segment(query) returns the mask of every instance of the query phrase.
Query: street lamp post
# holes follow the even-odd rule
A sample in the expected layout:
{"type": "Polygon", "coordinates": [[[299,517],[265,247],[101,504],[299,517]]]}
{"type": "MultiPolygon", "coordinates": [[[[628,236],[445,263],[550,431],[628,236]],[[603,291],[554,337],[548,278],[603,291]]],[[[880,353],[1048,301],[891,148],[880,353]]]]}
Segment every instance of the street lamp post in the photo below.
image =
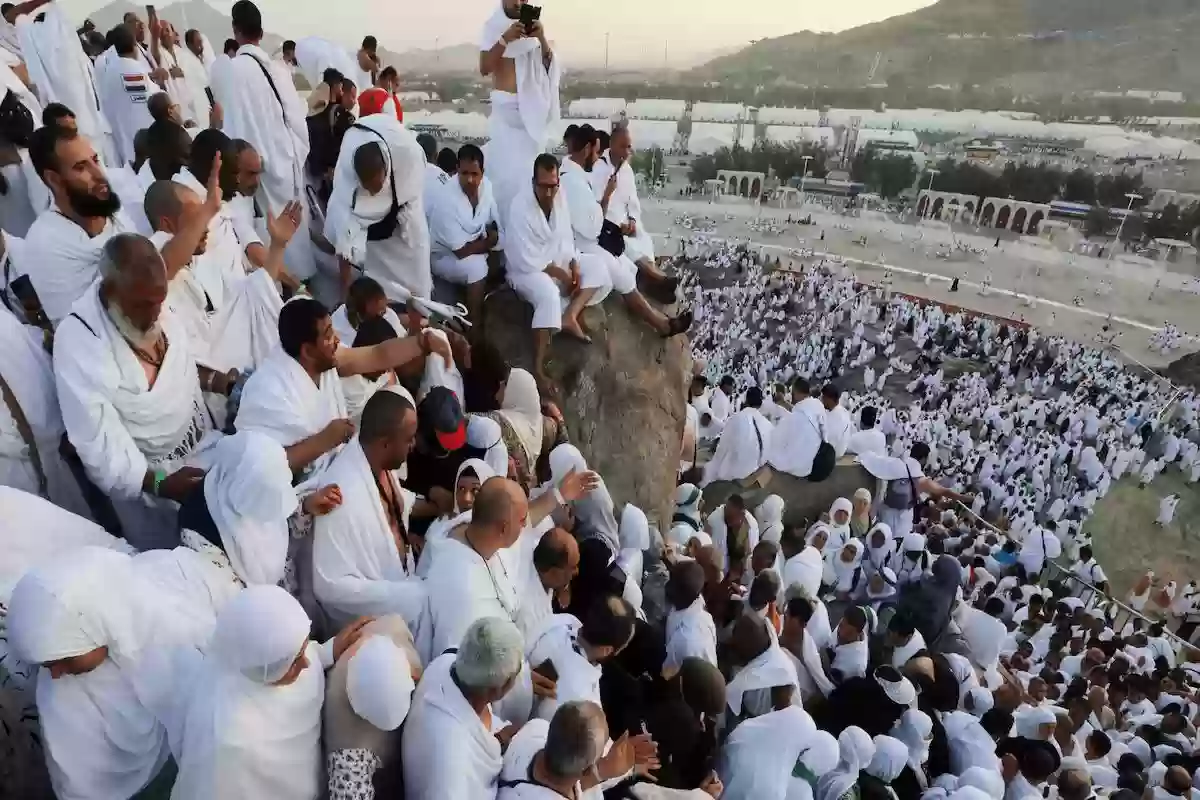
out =
{"type": "Polygon", "coordinates": [[[934,177],[941,172],[936,169],[931,168],[929,171],[929,183],[927,189],[929,196],[927,199],[927,207],[925,212],[918,215],[918,227],[921,223],[927,216],[932,216],[933,200],[932,196],[934,177]]]}
{"type": "Polygon", "coordinates": [[[801,210],[805,202],[805,185],[809,164],[809,163],[814,157],[807,155],[801,157],[803,164],[803,168],[800,188],[799,207],[801,210]]]}
{"type": "Polygon", "coordinates": [[[1127,212],[1120,222],[1116,236],[1116,240],[1113,245],[1106,263],[1111,261],[1121,240],[1120,238],[1127,220],[1132,213],[1133,205],[1135,201],[1144,199],[1142,196],[1136,193],[1126,193],[1125,195],[1128,200],[1127,212]]]}

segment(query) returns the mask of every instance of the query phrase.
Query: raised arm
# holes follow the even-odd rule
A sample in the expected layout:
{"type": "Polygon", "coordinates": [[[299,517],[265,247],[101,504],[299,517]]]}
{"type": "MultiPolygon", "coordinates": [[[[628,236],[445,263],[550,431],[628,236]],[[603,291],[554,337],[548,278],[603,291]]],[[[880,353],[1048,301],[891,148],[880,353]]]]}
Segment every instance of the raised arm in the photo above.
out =
{"type": "Polygon", "coordinates": [[[504,53],[508,44],[524,36],[524,29],[521,21],[516,21],[505,30],[500,39],[492,45],[489,50],[481,51],[480,58],[480,76],[487,77],[499,70],[501,61],[504,57],[504,53]]]}
{"type": "Polygon", "coordinates": [[[385,372],[434,353],[442,354],[448,369],[453,362],[449,344],[439,337],[433,336],[431,330],[423,330],[420,334],[392,340],[368,347],[342,348],[337,353],[337,369],[340,376],[344,377],[385,372]]]}
{"type": "Polygon", "coordinates": [[[214,155],[212,168],[207,187],[207,196],[204,203],[193,211],[182,215],[180,228],[162,248],[161,253],[166,268],[168,279],[172,278],[182,269],[188,266],[194,258],[198,244],[207,233],[210,222],[221,208],[221,192],[219,184],[219,175],[221,156],[219,152],[214,155]]]}
{"type": "Polygon", "coordinates": [[[11,24],[15,24],[16,19],[24,15],[31,14],[39,8],[49,3],[51,0],[27,0],[27,2],[18,3],[4,13],[4,19],[11,24]]]}

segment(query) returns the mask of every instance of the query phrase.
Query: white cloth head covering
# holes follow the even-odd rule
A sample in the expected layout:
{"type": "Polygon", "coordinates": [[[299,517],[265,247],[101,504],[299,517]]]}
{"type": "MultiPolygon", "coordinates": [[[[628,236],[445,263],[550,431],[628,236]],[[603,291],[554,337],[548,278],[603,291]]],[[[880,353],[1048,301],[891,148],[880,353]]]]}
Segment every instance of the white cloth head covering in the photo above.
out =
{"type": "Polygon", "coordinates": [[[627,503],[622,512],[619,528],[620,545],[622,550],[637,550],[642,551],[649,550],[651,546],[651,540],[648,521],[645,512],[631,503],[627,503]]]}
{"type": "Polygon", "coordinates": [[[869,735],[858,726],[849,726],[838,736],[839,761],[836,767],[819,780],[815,800],[838,800],[856,784],[860,772],[870,764],[875,754],[875,744],[869,735]]]}
{"type": "Polygon", "coordinates": [[[905,535],[903,539],[902,549],[906,552],[913,552],[924,551],[926,548],[926,536],[913,532],[905,535]]]}
{"type": "Polygon", "coordinates": [[[350,705],[356,714],[380,730],[389,731],[396,730],[403,722],[409,711],[414,685],[408,657],[388,636],[374,635],[359,645],[348,663],[346,688],[350,705]]]}
{"type": "Polygon", "coordinates": [[[891,730],[890,735],[904,743],[908,748],[909,753],[908,764],[916,770],[928,760],[933,728],[931,718],[925,713],[915,708],[904,712],[891,730]]]}
{"type": "Polygon", "coordinates": [[[236,797],[317,797],[321,758],[320,731],[325,682],[316,645],[309,641],[310,621],[299,603],[281,587],[256,585],[243,589],[219,614],[209,651],[189,689],[181,745],[177,747],[179,771],[172,793],[173,798],[236,797]],[[278,685],[303,650],[308,663],[289,684],[278,685]]]}
{"type": "Polygon", "coordinates": [[[512,429],[521,445],[531,470],[541,453],[543,429],[540,394],[533,376],[528,371],[514,367],[510,372],[505,388],[500,410],[496,413],[504,419],[512,429]]]}
{"type": "Polygon", "coordinates": [[[852,539],[833,556],[832,567],[835,583],[835,590],[840,591],[850,591],[853,587],[853,580],[861,562],[863,549],[862,542],[856,539],[852,539]],[[845,549],[852,549],[849,562],[845,560],[845,549]]]}
{"type": "Polygon", "coordinates": [[[908,749],[904,743],[892,737],[883,735],[874,737],[875,753],[871,761],[864,770],[868,773],[889,784],[896,779],[907,765],[908,749]]]}
{"type": "Polygon", "coordinates": [[[970,787],[983,792],[990,798],[997,800],[1003,797],[1005,788],[1003,778],[997,771],[977,766],[964,770],[958,779],[957,786],[959,790],[970,787]]]}
{"type": "Polygon", "coordinates": [[[760,540],[778,543],[781,536],[783,524],[783,517],[785,510],[785,502],[780,496],[771,494],[755,510],[754,515],[760,526],[760,540]]]}
{"type": "Polygon", "coordinates": [[[464,512],[458,507],[457,490],[457,483],[465,471],[469,469],[473,471],[481,485],[496,474],[487,463],[479,459],[467,459],[460,466],[456,473],[455,486],[455,490],[454,513],[451,517],[455,517],[464,512]]]}
{"type": "Polygon", "coordinates": [[[256,431],[240,431],[219,440],[214,449],[214,464],[205,477],[203,485],[206,504],[221,537],[221,543],[235,572],[247,584],[276,585],[283,579],[289,541],[288,519],[296,510],[299,504],[285,450],[272,438],[256,431]]]}
{"type": "Polygon", "coordinates": [[[676,516],[685,516],[695,523],[696,528],[702,527],[702,522],[700,510],[700,506],[702,499],[702,493],[698,487],[690,483],[683,483],[676,488],[674,498],[676,516]]]}
{"type": "Polygon", "coordinates": [[[211,645],[211,656],[227,668],[261,684],[272,684],[284,677],[309,639],[311,622],[299,603],[280,586],[250,586],[241,592],[227,604],[218,617],[211,645]]]}

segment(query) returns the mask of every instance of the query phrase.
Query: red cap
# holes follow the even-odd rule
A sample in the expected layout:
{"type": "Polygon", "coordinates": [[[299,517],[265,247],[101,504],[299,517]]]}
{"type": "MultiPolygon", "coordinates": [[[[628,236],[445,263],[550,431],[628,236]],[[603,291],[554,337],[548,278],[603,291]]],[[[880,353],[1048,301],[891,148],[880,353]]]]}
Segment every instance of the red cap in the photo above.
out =
{"type": "Polygon", "coordinates": [[[466,423],[464,421],[459,423],[455,430],[448,432],[436,431],[435,434],[440,445],[448,451],[456,451],[461,448],[466,444],[466,423]]]}

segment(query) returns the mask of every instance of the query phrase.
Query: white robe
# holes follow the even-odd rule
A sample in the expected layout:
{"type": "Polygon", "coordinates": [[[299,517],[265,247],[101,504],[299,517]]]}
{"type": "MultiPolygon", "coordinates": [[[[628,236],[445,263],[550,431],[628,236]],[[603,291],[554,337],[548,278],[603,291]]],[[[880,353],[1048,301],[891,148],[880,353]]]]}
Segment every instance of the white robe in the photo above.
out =
{"type": "MultiPolygon", "coordinates": [[[[426,597],[424,583],[416,574],[412,550],[402,559],[387,518],[376,482],[359,441],[356,437],[344,447],[325,472],[322,481],[340,487],[343,503],[329,514],[315,518],[313,554],[313,586],[316,597],[338,626],[362,616],[402,615],[419,644],[421,637],[420,628],[426,597]]],[[[406,528],[416,495],[400,487],[400,499],[403,503],[402,525],[406,528]]]]}
{"type": "MultiPolygon", "coordinates": [[[[492,91],[489,121],[489,141],[486,147],[486,158],[498,206],[506,224],[514,199],[530,185],[535,157],[545,151],[548,139],[560,118],[559,87],[562,71],[557,53],[553,56],[548,70],[543,64],[541,47],[536,38],[524,38],[507,44],[503,57],[514,60],[517,92],[492,91]]],[[[502,4],[496,0],[494,13],[485,24],[479,40],[480,52],[490,51],[514,20],[505,15],[502,4]]]]}
{"type": "MultiPolygon", "coordinates": [[[[320,376],[319,383],[315,383],[299,363],[279,347],[271,354],[245,383],[236,421],[237,430],[255,430],[266,434],[286,448],[319,432],[336,419],[346,418],[347,414],[339,377],[336,370],[328,370],[320,376]]],[[[322,456],[305,470],[305,478],[313,478],[321,473],[337,453],[336,448],[322,456]]]]}
{"type": "Polygon", "coordinates": [[[190,115],[196,122],[198,127],[203,129],[208,127],[212,105],[208,97],[208,91],[210,86],[207,67],[186,45],[176,48],[175,53],[179,67],[183,70],[185,80],[189,93],[191,108],[190,115]]]}
{"type": "Polygon", "coordinates": [[[259,194],[260,202],[271,213],[279,213],[291,200],[300,200],[304,216],[300,235],[294,236],[285,253],[285,261],[290,274],[302,280],[314,275],[315,265],[310,238],[302,234],[308,229],[308,206],[303,200],[305,183],[304,166],[309,150],[305,107],[295,90],[291,76],[270,59],[259,46],[249,44],[241,46],[235,57],[210,72],[211,89],[224,114],[223,131],[231,138],[244,139],[252,144],[263,160],[259,194]]]}
{"type": "Polygon", "coordinates": [[[1172,521],[1175,514],[1175,510],[1179,503],[1179,497],[1169,496],[1163,498],[1160,502],[1158,515],[1156,519],[1157,524],[1164,526],[1169,525],[1172,521]]]}
{"type": "Polygon", "coordinates": [[[431,267],[435,273],[444,279],[462,283],[456,276],[487,274],[487,254],[474,254],[460,260],[453,252],[486,234],[487,226],[492,223],[500,224],[490,181],[485,178],[478,191],[478,202],[473,206],[462,190],[459,180],[451,180],[439,191],[433,204],[426,203],[431,239],[431,267]]]}
{"type": "Polygon", "coordinates": [[[716,481],[743,480],[754,474],[766,463],[772,439],[773,427],[757,409],[748,407],[734,414],[725,425],[719,442],[712,459],[705,466],[702,487],[716,481]]]}
{"type": "Polygon", "coordinates": [[[839,405],[826,412],[826,439],[831,445],[839,459],[847,452],[854,429],[853,422],[848,411],[843,407],[839,405]]]}
{"type": "Polygon", "coordinates": [[[767,462],[775,469],[799,477],[806,477],[811,473],[813,461],[823,441],[825,418],[825,410],[818,399],[809,397],[795,407],[774,430],[768,450],[767,462]]]}
{"type": "Polygon", "coordinates": [[[78,483],[59,453],[59,445],[65,430],[59,406],[51,358],[44,348],[40,331],[22,324],[5,310],[0,309],[0,340],[5,344],[0,350],[0,375],[28,424],[33,441],[27,443],[17,426],[15,416],[0,398],[0,486],[10,487],[34,494],[41,494],[43,476],[45,481],[45,497],[70,512],[90,519],[91,513],[85,502],[78,483]]]}
{"type": "Polygon", "coordinates": [[[148,108],[149,98],[163,90],[152,80],[147,69],[141,61],[114,55],[98,76],[96,90],[111,125],[118,166],[134,161],[134,137],[137,132],[150,126],[153,121],[148,108]]]}
{"type": "Polygon", "coordinates": [[[602,207],[593,195],[587,173],[574,161],[568,158],[563,161],[560,171],[561,190],[566,196],[576,248],[581,256],[603,263],[613,286],[619,294],[626,295],[636,290],[637,266],[625,255],[615,256],[600,246],[598,242],[604,220],[602,207]]]}
{"type": "Polygon", "coordinates": [[[816,727],[809,715],[800,707],[794,706],[781,710],[772,712],[742,723],[731,733],[721,749],[717,771],[725,787],[722,797],[782,800],[787,797],[793,769],[803,750],[816,734],[816,727]]]}
{"type": "MultiPolygon", "coordinates": [[[[643,217],[635,177],[630,162],[626,160],[617,171],[617,187],[609,201],[606,218],[618,225],[624,225],[632,220],[636,226],[636,235],[625,237],[626,251],[629,258],[635,262],[645,259],[654,260],[655,254],[652,236],[643,226],[643,217]]],[[[592,172],[591,183],[597,198],[602,197],[609,178],[613,172],[610,153],[606,152],[597,162],[592,172]]]]}
{"type": "Polygon", "coordinates": [[[60,406],[67,433],[93,483],[110,496],[125,531],[125,537],[140,549],[175,545],[177,541],[176,504],[144,494],[142,486],[147,470],[160,470],[169,474],[185,465],[202,465],[204,450],[218,438],[203,402],[195,359],[183,327],[169,311],[164,311],[159,320],[170,345],[152,387],[148,385],[144,368],[101,304],[97,288],[81,298],[55,334],[54,363],[60,406]]]}
{"type": "Polygon", "coordinates": [[[452,680],[451,671],[456,655],[446,654],[429,664],[413,695],[409,714],[405,721],[401,750],[405,781],[405,800],[487,799],[496,797],[497,781],[503,765],[500,743],[485,726],[452,680]]]}
{"type": "Polygon", "coordinates": [[[364,274],[379,281],[391,301],[404,302],[412,295],[429,298],[432,292],[432,277],[430,267],[430,238],[424,210],[422,172],[425,156],[413,133],[405,128],[393,115],[375,114],[360,119],[345,135],[334,172],[333,190],[329,201],[324,232],[340,256],[363,268],[364,274]],[[387,169],[382,190],[376,195],[369,195],[360,184],[353,163],[356,149],[371,142],[383,148],[387,169]],[[396,230],[388,239],[367,241],[367,227],[385,218],[393,206],[392,181],[399,210],[396,230]]]}
{"type": "Polygon", "coordinates": [[[580,649],[578,641],[581,624],[577,618],[568,614],[556,614],[545,620],[541,626],[525,643],[528,664],[540,665],[547,661],[552,663],[558,675],[556,696],[552,698],[535,698],[533,717],[548,721],[553,717],[555,711],[564,703],[579,701],[589,701],[599,705],[601,701],[600,690],[601,668],[589,662],[580,649]]]}
{"type": "Polygon", "coordinates": [[[685,658],[694,657],[707,661],[715,667],[717,663],[716,644],[717,632],[714,620],[706,609],[703,597],[698,597],[691,605],[684,609],[673,609],[668,613],[666,625],[666,658],[663,664],[664,672],[673,673],[679,671],[685,658]]]}
{"type": "Polygon", "coordinates": [[[31,82],[36,86],[43,105],[56,101],[65,105],[75,114],[79,132],[91,140],[102,160],[108,163],[112,157],[108,147],[109,123],[103,114],[94,88],[92,62],[84,52],[74,25],[67,18],[63,8],[52,3],[37,13],[44,13],[44,22],[34,22],[34,15],[26,15],[17,19],[16,28],[31,82]]]}
{"type": "Polygon", "coordinates": [[[103,245],[111,238],[119,233],[132,232],[134,228],[122,211],[108,220],[100,233],[93,237],[54,207],[41,214],[30,228],[25,238],[26,251],[38,254],[37,269],[30,269],[29,276],[43,308],[51,323],[56,325],[70,313],[73,304],[96,282],[103,245]]]}
{"type": "Polygon", "coordinates": [[[325,70],[331,68],[336,69],[345,78],[356,82],[356,87],[359,92],[371,87],[362,85],[357,81],[357,65],[354,58],[349,51],[332,41],[318,36],[308,36],[295,41],[295,58],[298,69],[310,86],[314,87],[323,82],[322,77],[325,70]]]}

